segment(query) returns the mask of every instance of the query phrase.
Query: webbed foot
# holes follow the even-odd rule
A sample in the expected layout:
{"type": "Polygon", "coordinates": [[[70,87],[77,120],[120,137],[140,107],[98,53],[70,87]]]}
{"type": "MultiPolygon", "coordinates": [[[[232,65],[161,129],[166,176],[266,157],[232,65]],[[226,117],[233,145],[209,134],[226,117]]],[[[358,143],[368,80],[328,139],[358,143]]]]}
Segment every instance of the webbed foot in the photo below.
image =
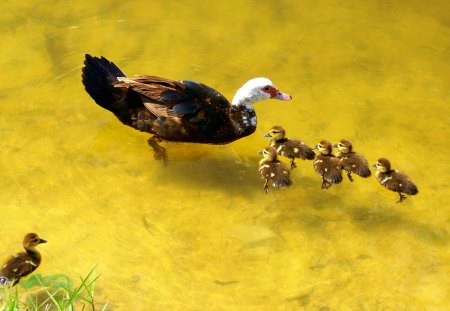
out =
{"type": "Polygon", "coordinates": [[[321,189],[325,189],[325,190],[329,189],[332,185],[333,184],[323,178],[322,179],[322,184],[321,189]]]}
{"type": "Polygon", "coordinates": [[[270,190],[269,187],[268,183],[269,181],[267,178],[266,181],[264,185],[264,192],[267,194],[269,191],[270,190]]]}
{"type": "Polygon", "coordinates": [[[353,179],[351,175],[351,172],[349,172],[348,171],[347,176],[350,182],[353,182],[353,179]]]}
{"type": "Polygon", "coordinates": [[[294,161],[294,157],[293,159],[292,157],[290,165],[291,170],[292,170],[297,167],[297,166],[294,161]]]}
{"type": "Polygon", "coordinates": [[[407,198],[406,197],[406,196],[399,192],[399,201],[395,202],[398,203],[400,203],[407,198]]]}

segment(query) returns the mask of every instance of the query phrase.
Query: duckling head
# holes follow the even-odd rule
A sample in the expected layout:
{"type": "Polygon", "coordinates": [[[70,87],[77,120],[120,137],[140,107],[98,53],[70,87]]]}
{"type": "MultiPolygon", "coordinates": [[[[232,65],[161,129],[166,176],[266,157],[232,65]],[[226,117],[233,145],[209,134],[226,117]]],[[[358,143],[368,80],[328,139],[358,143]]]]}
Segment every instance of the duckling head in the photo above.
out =
{"type": "Polygon", "coordinates": [[[258,153],[263,156],[264,160],[270,161],[274,161],[277,157],[277,152],[275,148],[271,147],[267,147],[258,153]]]}
{"type": "Polygon", "coordinates": [[[246,82],[236,93],[232,101],[232,105],[236,106],[245,105],[251,110],[254,103],[267,99],[276,99],[286,101],[292,99],[290,95],[280,92],[276,86],[267,78],[255,78],[246,82]]]}
{"type": "Polygon", "coordinates": [[[279,140],[283,139],[285,135],[285,131],[283,127],[276,125],[271,128],[268,133],[265,134],[264,137],[270,137],[274,139],[275,140],[279,140]]]}
{"type": "Polygon", "coordinates": [[[32,249],[36,247],[38,245],[42,243],[46,243],[47,241],[43,239],[42,239],[35,233],[27,233],[29,234],[25,235],[23,242],[23,245],[25,249],[32,249]]]}
{"type": "Polygon", "coordinates": [[[333,145],[333,147],[338,148],[339,151],[344,154],[350,153],[352,150],[352,144],[350,141],[343,139],[339,141],[339,143],[333,145]]]}
{"type": "Polygon", "coordinates": [[[391,165],[389,160],[385,158],[381,158],[372,166],[374,167],[379,171],[383,173],[385,173],[391,171],[391,165]]]}
{"type": "Polygon", "coordinates": [[[319,150],[320,153],[324,155],[328,155],[332,153],[332,145],[329,141],[325,140],[323,140],[319,142],[320,143],[312,147],[312,149],[316,149],[319,150]]]}

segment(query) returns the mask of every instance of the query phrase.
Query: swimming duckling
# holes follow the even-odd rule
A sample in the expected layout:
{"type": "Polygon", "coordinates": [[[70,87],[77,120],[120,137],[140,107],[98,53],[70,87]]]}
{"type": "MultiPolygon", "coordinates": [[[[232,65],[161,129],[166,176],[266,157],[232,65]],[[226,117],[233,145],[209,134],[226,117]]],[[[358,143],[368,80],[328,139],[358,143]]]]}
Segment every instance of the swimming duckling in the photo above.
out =
{"type": "Polygon", "coordinates": [[[322,140],[318,145],[314,145],[312,149],[319,149],[320,154],[316,155],[314,160],[313,165],[316,171],[322,178],[322,184],[321,188],[326,189],[330,188],[333,183],[337,184],[342,182],[342,169],[341,164],[339,159],[335,157],[332,153],[332,146],[330,142],[326,140],[322,140]]]}
{"type": "Polygon", "coordinates": [[[380,158],[377,163],[373,165],[376,169],[375,177],[381,185],[387,189],[399,193],[399,200],[395,203],[400,203],[407,197],[401,193],[404,193],[410,195],[414,195],[418,193],[418,190],[415,184],[403,173],[396,170],[392,170],[389,159],[384,158],[380,158]]]}
{"type": "Polygon", "coordinates": [[[291,170],[297,166],[294,161],[296,157],[297,158],[312,160],[314,159],[315,155],[314,151],[300,140],[287,138],[285,136],[285,131],[283,127],[279,126],[273,126],[268,133],[263,136],[267,137],[271,137],[269,144],[272,147],[274,147],[279,155],[284,156],[291,159],[291,170]]]}
{"type": "Polygon", "coordinates": [[[347,173],[348,179],[353,183],[353,179],[350,173],[354,173],[362,177],[366,178],[370,176],[371,172],[367,160],[361,155],[352,151],[352,143],[347,140],[343,139],[338,143],[333,145],[333,147],[338,148],[339,151],[337,152],[336,157],[340,159],[342,167],[347,173]]]}
{"type": "Polygon", "coordinates": [[[40,238],[37,234],[33,233],[28,233],[24,238],[23,245],[25,252],[18,253],[13,255],[3,266],[0,271],[0,285],[7,285],[12,284],[11,286],[15,285],[19,282],[20,278],[24,277],[36,270],[39,265],[41,261],[41,257],[40,253],[36,250],[36,246],[42,243],[46,243],[47,241],[40,238]]]}
{"type": "Polygon", "coordinates": [[[285,188],[291,185],[290,174],[289,168],[283,163],[277,159],[277,154],[276,150],[272,147],[267,147],[263,150],[258,153],[264,157],[259,163],[259,171],[263,179],[265,179],[264,189],[265,193],[269,193],[269,181],[271,181],[273,187],[281,188],[285,188]]]}

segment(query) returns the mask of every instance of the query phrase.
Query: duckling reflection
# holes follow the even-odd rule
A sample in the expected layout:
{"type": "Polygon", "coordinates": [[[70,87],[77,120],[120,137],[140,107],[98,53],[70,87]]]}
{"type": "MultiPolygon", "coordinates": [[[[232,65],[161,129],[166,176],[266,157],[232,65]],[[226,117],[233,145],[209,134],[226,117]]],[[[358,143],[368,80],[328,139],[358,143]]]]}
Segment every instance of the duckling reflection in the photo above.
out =
{"type": "Polygon", "coordinates": [[[291,161],[290,165],[292,169],[296,167],[295,158],[299,158],[303,160],[307,159],[310,160],[314,160],[315,154],[313,150],[303,142],[300,140],[292,139],[285,137],[285,131],[283,127],[277,125],[272,127],[269,132],[264,135],[266,137],[271,137],[269,142],[269,146],[274,147],[279,155],[289,158],[291,161]]]}
{"type": "Polygon", "coordinates": [[[387,189],[399,193],[399,200],[395,203],[399,203],[406,199],[406,196],[402,194],[414,195],[418,193],[418,190],[415,184],[409,179],[407,175],[397,170],[392,170],[391,165],[389,160],[385,158],[381,158],[372,166],[376,168],[375,176],[381,186],[387,189]]]}
{"type": "Polygon", "coordinates": [[[354,173],[361,177],[367,178],[372,174],[369,167],[368,162],[363,156],[351,150],[353,147],[351,142],[347,140],[343,139],[338,143],[333,145],[333,147],[338,148],[339,151],[337,152],[336,156],[341,162],[342,168],[347,172],[347,176],[350,181],[353,182],[353,178],[352,178],[351,174],[354,173]]]}
{"type": "Polygon", "coordinates": [[[37,269],[41,262],[41,257],[40,253],[36,250],[36,246],[42,243],[46,243],[47,241],[40,238],[37,234],[33,233],[28,233],[24,238],[23,245],[25,252],[18,253],[13,255],[3,266],[0,271],[0,285],[9,285],[13,286],[17,284],[21,278],[28,275],[37,269]]]}
{"type": "Polygon", "coordinates": [[[263,150],[258,153],[264,157],[259,163],[259,171],[262,177],[265,181],[264,188],[265,193],[269,193],[269,182],[271,182],[273,187],[280,188],[285,188],[291,185],[292,183],[290,179],[290,172],[288,166],[277,159],[277,154],[276,150],[272,147],[267,147],[263,150]]]}
{"type": "Polygon", "coordinates": [[[322,184],[321,188],[326,189],[330,188],[333,183],[337,184],[342,182],[342,172],[340,160],[332,154],[332,146],[330,142],[326,140],[322,140],[318,145],[313,146],[312,150],[313,149],[319,150],[320,154],[316,155],[313,164],[315,170],[322,178],[322,184]]]}

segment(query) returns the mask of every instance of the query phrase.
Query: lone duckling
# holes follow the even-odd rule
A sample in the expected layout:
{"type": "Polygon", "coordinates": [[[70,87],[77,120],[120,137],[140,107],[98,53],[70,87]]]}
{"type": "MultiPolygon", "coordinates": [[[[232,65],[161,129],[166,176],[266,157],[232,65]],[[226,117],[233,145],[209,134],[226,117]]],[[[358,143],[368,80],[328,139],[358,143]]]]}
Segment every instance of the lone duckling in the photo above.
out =
{"type": "Polygon", "coordinates": [[[319,150],[320,154],[316,155],[313,164],[315,170],[322,178],[322,184],[321,188],[326,189],[330,188],[333,183],[337,184],[342,182],[342,169],[341,164],[339,159],[335,157],[332,153],[332,145],[328,140],[323,140],[318,144],[311,149],[315,149],[319,150]]]}
{"type": "Polygon", "coordinates": [[[37,234],[33,233],[28,233],[24,238],[23,245],[25,252],[18,253],[13,255],[3,266],[0,271],[0,285],[9,285],[13,286],[17,284],[21,278],[26,276],[36,270],[39,265],[41,261],[41,257],[40,253],[36,250],[36,246],[42,243],[46,243],[47,241],[40,238],[37,234]]]}
{"type": "Polygon", "coordinates": [[[336,153],[336,157],[340,159],[342,167],[347,173],[347,176],[351,183],[353,179],[350,173],[354,173],[362,177],[366,178],[372,175],[371,173],[368,162],[363,156],[357,153],[352,151],[352,144],[349,140],[342,139],[338,143],[333,145],[333,147],[338,148],[339,151],[336,153]]]}
{"type": "Polygon", "coordinates": [[[277,125],[272,127],[269,132],[264,135],[266,137],[271,137],[269,142],[269,146],[274,147],[279,155],[286,157],[291,159],[290,167],[292,169],[296,167],[295,158],[300,158],[303,160],[307,159],[309,160],[313,160],[315,156],[314,151],[308,146],[300,140],[287,138],[285,136],[285,131],[283,127],[277,125]]]}
{"type": "Polygon", "coordinates": [[[399,193],[399,200],[395,203],[399,203],[406,199],[406,196],[401,193],[404,193],[410,195],[416,195],[418,192],[416,185],[409,179],[407,175],[397,170],[392,170],[391,165],[389,160],[385,158],[381,158],[372,166],[376,168],[375,176],[381,186],[387,189],[399,193]]]}
{"type": "Polygon", "coordinates": [[[290,173],[289,169],[286,164],[283,163],[277,159],[277,153],[274,147],[267,147],[263,150],[258,153],[264,157],[259,163],[259,171],[262,177],[265,181],[264,188],[265,193],[269,193],[269,182],[272,182],[272,186],[278,188],[285,188],[291,185],[292,183],[290,179],[290,173]]]}

